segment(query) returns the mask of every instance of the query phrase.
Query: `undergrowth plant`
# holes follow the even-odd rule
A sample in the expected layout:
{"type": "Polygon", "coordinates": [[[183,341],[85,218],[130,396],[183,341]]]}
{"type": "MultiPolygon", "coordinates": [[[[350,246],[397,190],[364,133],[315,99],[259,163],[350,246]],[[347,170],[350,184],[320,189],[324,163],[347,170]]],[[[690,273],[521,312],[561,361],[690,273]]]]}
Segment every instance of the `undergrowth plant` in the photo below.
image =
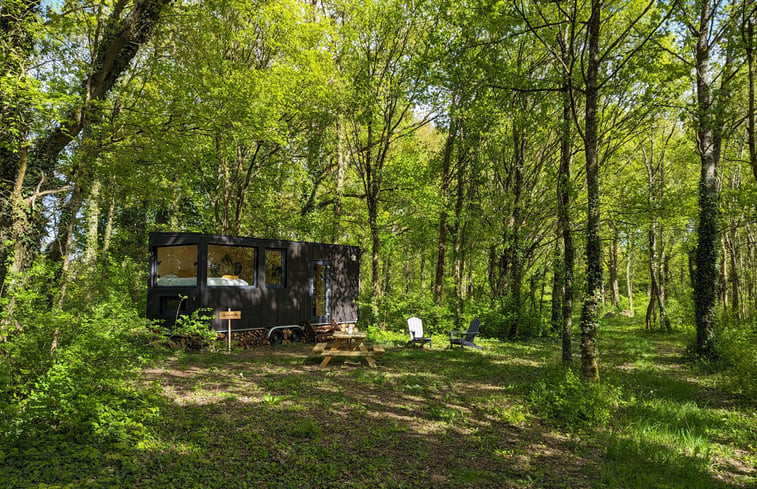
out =
{"type": "Polygon", "coordinates": [[[587,381],[571,369],[557,368],[547,370],[545,378],[536,383],[530,394],[530,402],[535,411],[545,420],[557,426],[575,430],[579,430],[603,425],[609,420],[613,409],[618,405],[621,392],[619,388],[606,384],[587,381]]]}
{"type": "Polygon", "coordinates": [[[14,308],[6,320],[18,325],[16,331],[0,343],[0,404],[3,414],[0,418],[0,459],[13,456],[20,447],[34,446],[41,450],[54,450],[56,441],[103,444],[131,442],[145,435],[144,423],[156,413],[158,408],[148,391],[134,387],[133,380],[152,354],[148,345],[154,338],[132,302],[128,300],[130,282],[120,275],[131,274],[130,268],[111,267],[101,280],[109,295],[105,298],[92,290],[88,296],[77,283],[71,283],[69,299],[61,309],[56,300],[61,291],[51,284],[54,268],[41,259],[30,271],[24,285],[13,291],[14,308]]]}
{"type": "MultiPolygon", "coordinates": [[[[218,336],[217,332],[211,328],[210,321],[214,318],[211,308],[199,308],[189,314],[177,314],[175,323],[173,327],[166,331],[166,335],[175,343],[181,345],[184,349],[199,350],[213,347],[218,336]]],[[[182,296],[181,301],[185,301],[186,297],[182,296]]],[[[177,308],[181,309],[181,302],[177,308]]]]}
{"type": "Polygon", "coordinates": [[[722,326],[718,332],[715,346],[719,363],[723,370],[730,390],[744,399],[755,403],[757,398],[757,348],[757,314],[749,319],[743,320],[734,317],[724,318],[722,322],[722,326]]]}

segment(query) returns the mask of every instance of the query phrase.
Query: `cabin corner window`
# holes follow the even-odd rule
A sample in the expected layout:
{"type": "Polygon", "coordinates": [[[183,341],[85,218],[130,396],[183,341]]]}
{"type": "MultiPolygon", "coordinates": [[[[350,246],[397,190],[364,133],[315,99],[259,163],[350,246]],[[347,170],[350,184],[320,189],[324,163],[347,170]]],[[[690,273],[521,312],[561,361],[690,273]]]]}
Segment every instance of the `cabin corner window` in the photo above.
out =
{"type": "Polygon", "coordinates": [[[265,249],[265,260],[266,268],[265,283],[266,287],[285,287],[286,253],[284,250],[274,249],[265,249]]]}
{"type": "Polygon", "coordinates": [[[207,265],[207,285],[212,286],[255,286],[255,278],[256,248],[244,246],[216,245],[210,244],[208,248],[207,265]]]}
{"type": "Polygon", "coordinates": [[[179,245],[177,246],[161,246],[155,248],[157,266],[156,275],[156,285],[162,287],[195,287],[197,283],[198,245],[179,245]]]}

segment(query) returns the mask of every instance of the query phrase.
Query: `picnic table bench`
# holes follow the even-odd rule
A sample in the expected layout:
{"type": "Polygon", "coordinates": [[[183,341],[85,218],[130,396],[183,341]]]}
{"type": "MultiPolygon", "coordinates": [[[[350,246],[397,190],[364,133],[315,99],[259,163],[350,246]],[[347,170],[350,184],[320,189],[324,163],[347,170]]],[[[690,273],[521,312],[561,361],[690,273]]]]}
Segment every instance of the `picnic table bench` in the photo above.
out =
{"type": "Polygon", "coordinates": [[[384,349],[380,347],[370,347],[365,344],[366,333],[356,332],[351,333],[343,332],[333,332],[334,339],[328,343],[320,343],[315,345],[313,349],[313,354],[324,357],[319,367],[326,367],[333,357],[350,357],[365,358],[366,362],[372,367],[376,368],[374,357],[379,356],[384,353],[384,349]]]}

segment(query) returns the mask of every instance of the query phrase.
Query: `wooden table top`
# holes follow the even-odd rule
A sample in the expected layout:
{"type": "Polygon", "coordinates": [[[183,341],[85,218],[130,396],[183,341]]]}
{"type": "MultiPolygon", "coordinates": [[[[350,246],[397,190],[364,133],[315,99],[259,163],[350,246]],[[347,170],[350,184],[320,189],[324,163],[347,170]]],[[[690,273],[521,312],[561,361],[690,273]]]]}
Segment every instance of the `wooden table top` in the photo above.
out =
{"type": "Polygon", "coordinates": [[[334,338],[345,339],[355,338],[359,339],[363,339],[366,337],[366,333],[362,332],[355,331],[351,334],[343,331],[337,331],[333,333],[334,338]]]}

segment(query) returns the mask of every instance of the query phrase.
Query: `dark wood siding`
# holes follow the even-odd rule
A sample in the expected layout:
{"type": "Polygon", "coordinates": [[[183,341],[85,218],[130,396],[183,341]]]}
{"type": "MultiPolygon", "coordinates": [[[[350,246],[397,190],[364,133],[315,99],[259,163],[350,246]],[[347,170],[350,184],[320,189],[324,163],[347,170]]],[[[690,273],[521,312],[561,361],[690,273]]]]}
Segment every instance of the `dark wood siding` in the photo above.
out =
{"type": "MultiPolygon", "coordinates": [[[[324,262],[329,264],[330,305],[328,318],[341,322],[355,322],[358,318],[359,268],[359,248],[351,246],[335,245],[188,233],[150,233],[151,260],[148,293],[147,318],[163,320],[168,327],[174,323],[175,311],[165,309],[165,302],[180,295],[187,296],[185,314],[200,308],[211,308],[217,316],[218,311],[229,309],[242,311],[242,319],[232,321],[232,329],[239,330],[291,325],[299,325],[311,320],[311,263],[324,262]],[[212,286],[207,283],[208,244],[239,246],[251,246],[256,248],[256,278],[254,286],[212,286]],[[157,264],[155,258],[156,247],[197,243],[199,247],[197,287],[171,287],[157,286],[157,264]],[[265,249],[285,250],[285,286],[265,287],[265,249]]],[[[211,323],[218,331],[227,329],[227,321],[215,320],[211,323]]]]}

